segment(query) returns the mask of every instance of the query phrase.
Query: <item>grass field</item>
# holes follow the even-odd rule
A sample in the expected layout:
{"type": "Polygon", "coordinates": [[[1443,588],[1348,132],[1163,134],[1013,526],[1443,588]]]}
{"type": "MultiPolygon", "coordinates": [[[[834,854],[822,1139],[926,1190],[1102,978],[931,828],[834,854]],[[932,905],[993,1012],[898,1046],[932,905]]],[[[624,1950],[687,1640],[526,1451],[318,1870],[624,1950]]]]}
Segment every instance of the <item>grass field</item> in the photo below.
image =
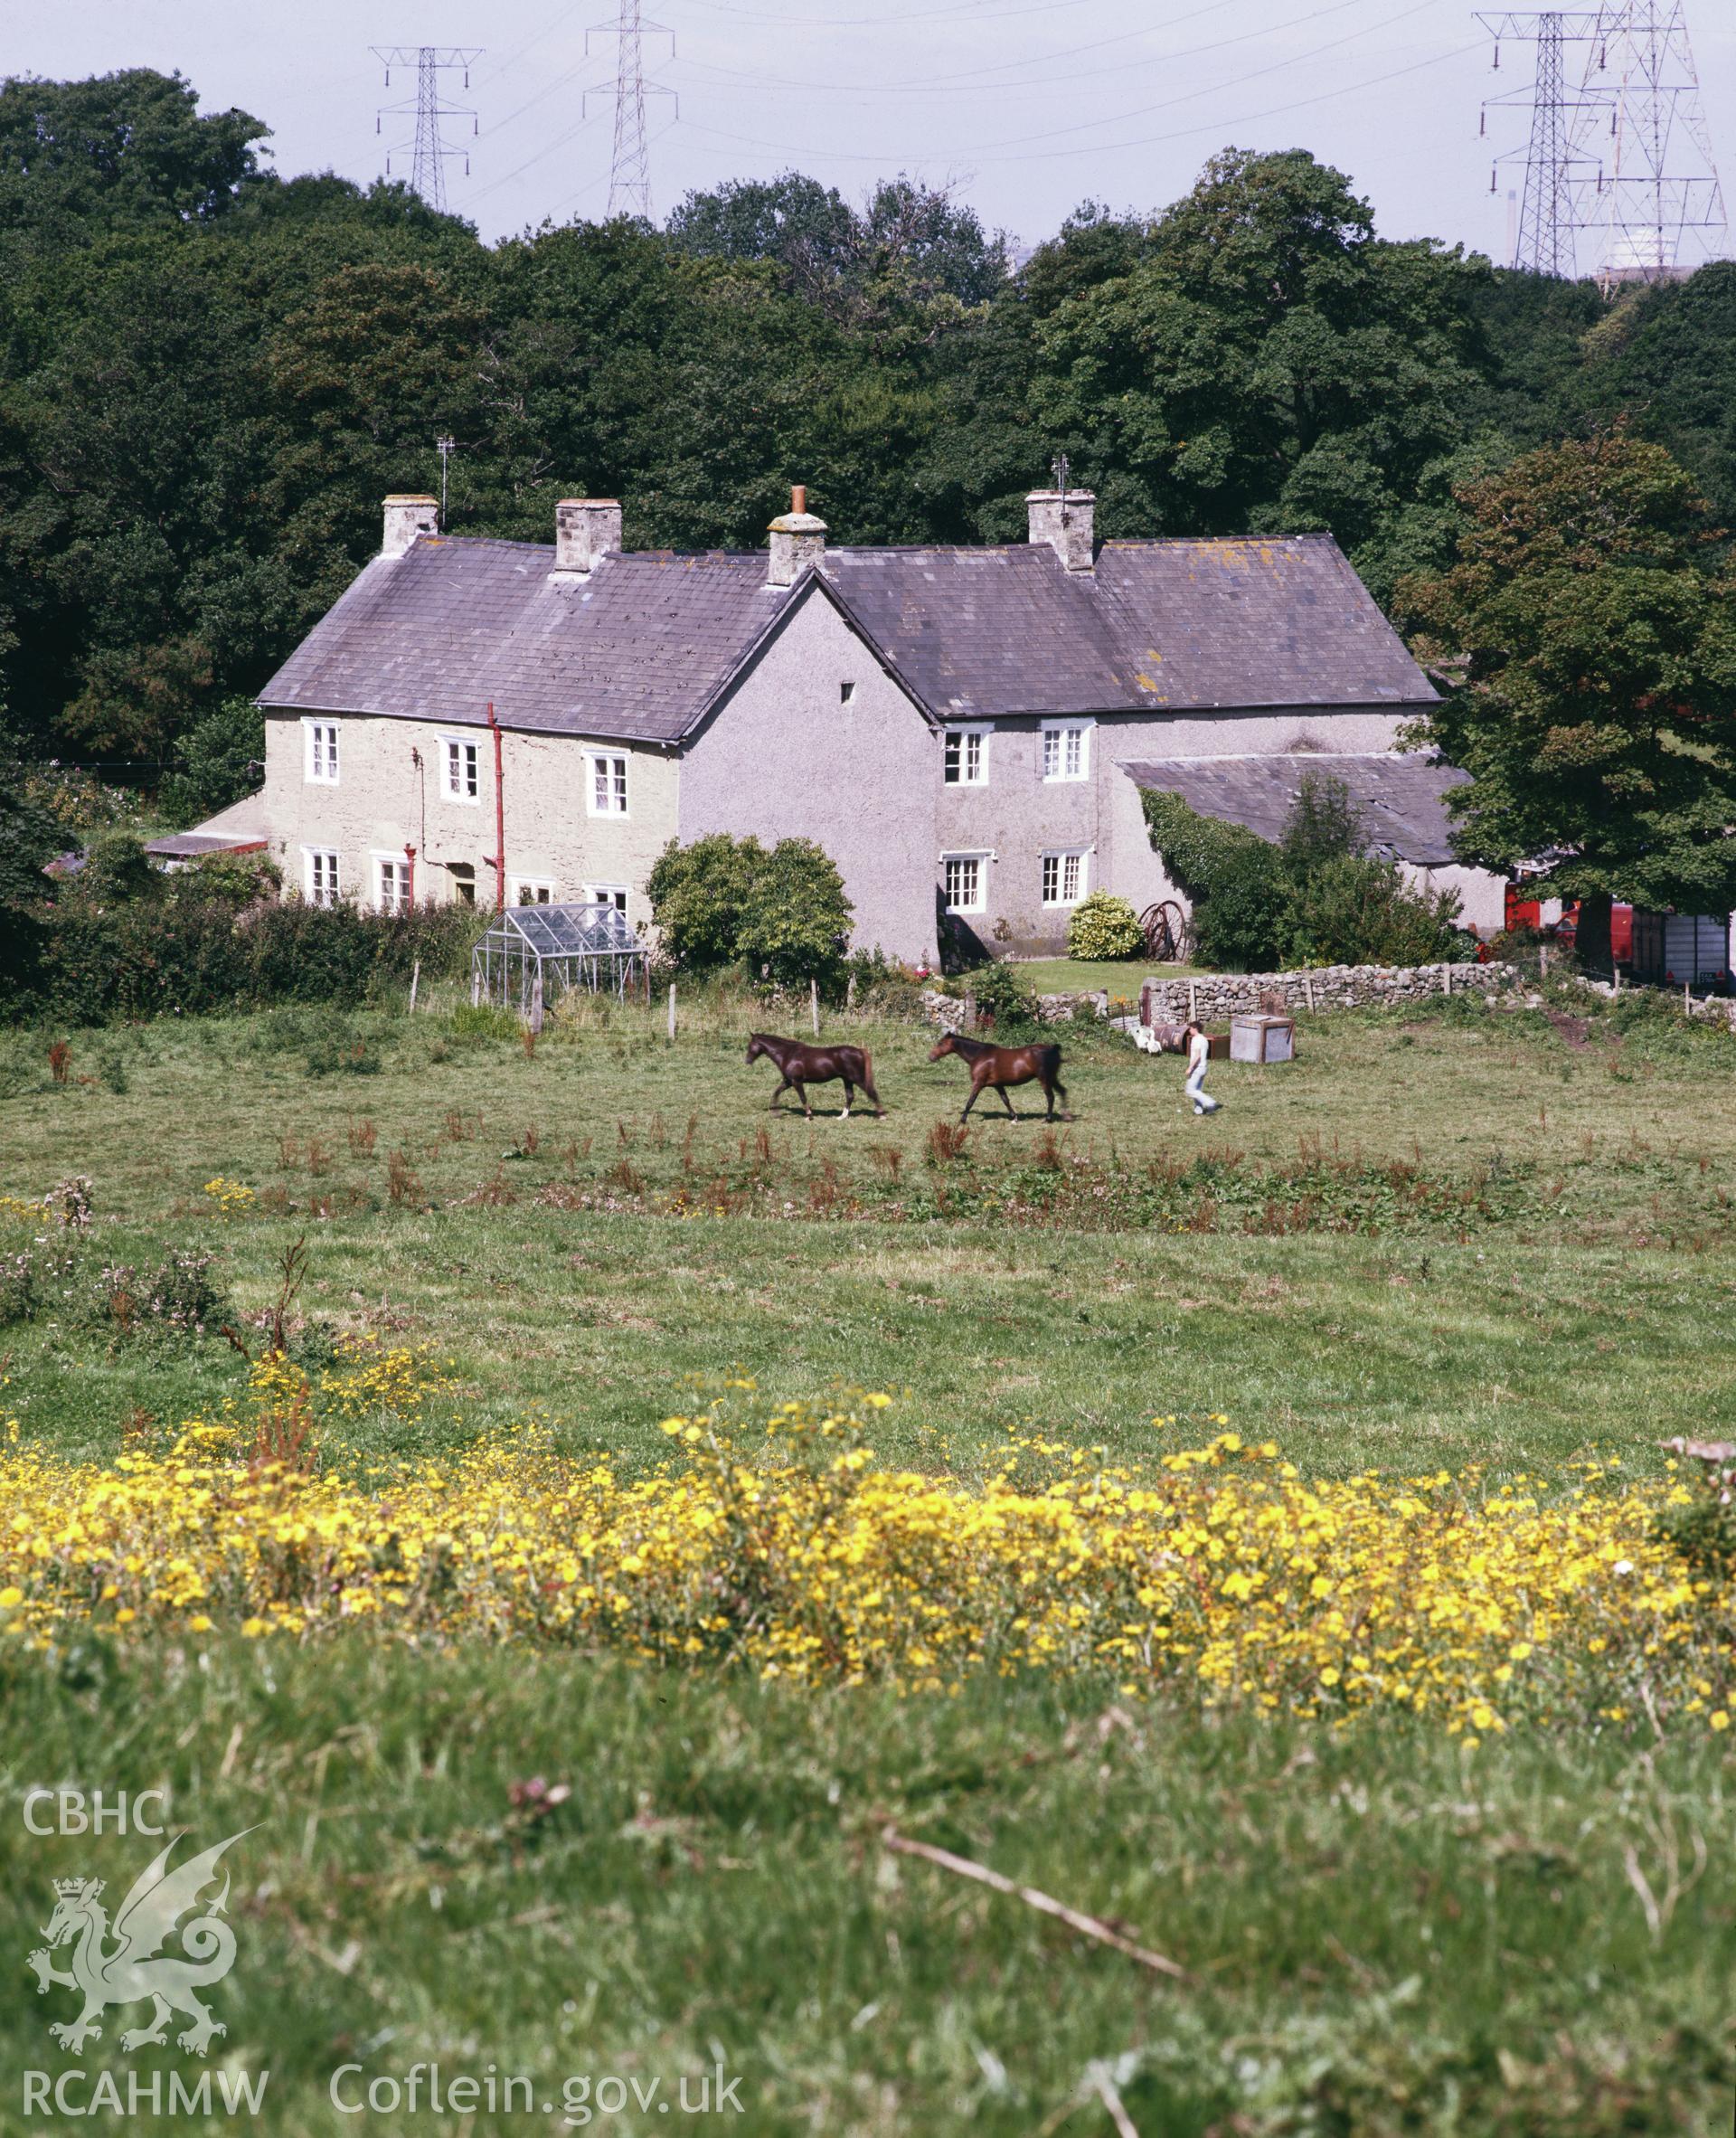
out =
{"type": "MultiPolygon", "coordinates": [[[[1511,1736],[1471,1752],[1401,1717],[1333,1729],[1126,1701],[1113,1681],[967,1683],[957,1696],[807,1691],[535,1651],[253,1648],[217,1631],[203,1648],[99,1636],[7,1663],[5,1795],[68,1778],[108,1790],[173,1785],[175,1819],[207,1842],[256,1821],[234,1906],[245,1953],[222,1994],[232,2058],[273,2073],[269,2129],[297,2134],[363,2127],[326,2097],[335,2064],[660,2078],[725,2065],[742,2078],[742,2131],[1106,2133],[1175,2133],[1711,2132],[1728,2128],[1733,2073],[1727,1740],[1700,1733],[1511,1736]],[[1187,1969],[1175,1984],[1008,1898],[882,1846],[887,1821],[1116,1923],[1187,1969]]],[[[1224,1112],[1206,1124],[1182,1110],[1178,1069],[1085,1026],[1066,1036],[1071,1121],[984,1120],[956,1145],[961,1077],[911,1026],[867,1026],[888,1117],[768,1116],[767,1066],[744,1066],[745,1007],[693,1004],[675,1046],[637,1010],[573,1018],[536,1045],[458,1032],[450,1017],[292,1014],[74,1036],[64,1086],[33,1034],[0,1044],[0,1193],[31,1197],[73,1172],[91,1178],[96,1217],[67,1290],[0,1331],[22,1443],[106,1462],[135,1433],[241,1399],[249,1366],[233,1346],[91,1319],[95,1270],[210,1250],[238,1337],[255,1353],[292,1243],[308,1249],[290,1337],[312,1371],[349,1335],[430,1348],[450,1385],[411,1414],[358,1415],[326,1449],[339,1462],[442,1451],[534,1413],[569,1453],[606,1452],[628,1474],[667,1452],[657,1423],[732,1371],[775,1401],[852,1386],[890,1392],[878,1442],[885,1458],[973,1480],[1014,1428],[1142,1461],[1209,1439],[1221,1414],[1320,1477],[1361,1470],[1550,1471],[1594,1448],[1653,1475],[1665,1435],[1731,1433],[1736,1040],[1637,1004],[1586,1017],[1566,999],[1511,1015],[1468,1003],[1303,1022],[1295,1065],[1213,1071],[1224,1112]]],[[[138,1841],[34,1839],[5,1818],[10,1945],[23,1961],[63,1875],[99,1867],[120,1892],[148,1853],[138,1841]]],[[[0,2129],[14,2128],[22,2068],[61,2064],[21,1967],[0,2129]]],[[[382,2129],[561,2129],[559,2092],[527,2112],[376,2116],[382,2129]]],[[[701,2127],[631,2098],[599,2129],[701,2127]]]]}

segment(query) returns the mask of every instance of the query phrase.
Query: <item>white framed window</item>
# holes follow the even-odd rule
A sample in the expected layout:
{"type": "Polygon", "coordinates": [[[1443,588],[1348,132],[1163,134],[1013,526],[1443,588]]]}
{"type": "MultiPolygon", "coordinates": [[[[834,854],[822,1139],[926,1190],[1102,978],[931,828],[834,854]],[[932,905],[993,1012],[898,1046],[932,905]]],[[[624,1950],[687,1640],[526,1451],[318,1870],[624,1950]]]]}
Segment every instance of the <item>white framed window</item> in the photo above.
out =
{"type": "Polygon", "coordinates": [[[339,779],[339,725],[333,721],[305,720],[303,724],[305,755],[305,780],[310,783],[336,784],[339,779]]]}
{"type": "Polygon", "coordinates": [[[1044,721],[1042,731],[1042,778],[1046,781],[1085,780],[1090,775],[1090,733],[1095,722],[1085,720],[1044,721]]]}
{"type": "Polygon", "coordinates": [[[554,888],[551,880],[508,876],[508,903],[517,905],[547,904],[554,903],[554,888]]]}
{"type": "Polygon", "coordinates": [[[480,746],[476,741],[458,737],[443,737],[442,742],[442,791],[448,799],[468,805],[478,804],[480,798],[480,746]]]}
{"type": "Polygon", "coordinates": [[[373,856],[375,867],[374,879],[376,909],[386,914],[398,914],[409,910],[410,897],[411,865],[408,857],[402,855],[377,854],[373,856]]]}
{"type": "Polygon", "coordinates": [[[1046,907],[1073,906],[1086,896],[1088,872],[1088,849],[1047,852],[1042,856],[1042,903],[1046,907]]]}
{"type": "Polygon", "coordinates": [[[593,816],[626,817],[628,813],[627,758],[624,753],[589,752],[588,757],[588,812],[593,816]]]}
{"type": "Polygon", "coordinates": [[[985,908],[986,873],[989,856],[979,853],[949,855],[942,856],[946,908],[948,913],[967,913],[982,912],[985,908]]]}
{"type": "Polygon", "coordinates": [[[335,849],[303,848],[304,866],[304,894],[310,904],[330,908],[337,903],[340,856],[335,849]]]}
{"type": "Polygon", "coordinates": [[[943,783],[954,785],[985,785],[988,779],[989,728],[984,726],[948,728],[943,739],[943,783]]]}
{"type": "Polygon", "coordinates": [[[584,898],[587,903],[612,907],[625,914],[627,908],[628,892],[626,886],[611,885],[589,885],[584,887],[584,898]]]}

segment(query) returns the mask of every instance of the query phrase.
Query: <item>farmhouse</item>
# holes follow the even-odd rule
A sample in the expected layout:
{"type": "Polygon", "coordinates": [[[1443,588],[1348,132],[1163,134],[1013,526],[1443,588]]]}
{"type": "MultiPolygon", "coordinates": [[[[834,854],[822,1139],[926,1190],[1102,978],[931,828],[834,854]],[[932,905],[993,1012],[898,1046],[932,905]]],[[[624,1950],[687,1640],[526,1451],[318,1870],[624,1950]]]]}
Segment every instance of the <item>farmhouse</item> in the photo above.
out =
{"type": "Polygon", "coordinates": [[[1443,799],[1456,773],[1420,757],[1394,757],[1400,729],[1434,694],[1331,537],[1096,541],[1090,492],[1033,492],[1026,543],[993,546],[835,547],[797,489],[761,553],[623,552],[619,504],[590,497],[559,504],[552,546],[442,534],[431,498],[387,498],[382,548],[260,694],[269,732],[263,790],[162,849],[184,854],[263,843],[309,900],[605,901],[646,921],[643,883],[664,845],[717,831],[816,839],[841,867],[862,944],[917,960],[968,933],[986,949],[1024,953],[1060,947],[1072,906],[1098,887],[1145,906],[1173,893],[1145,832],[1141,787],[1175,788],[1203,809],[1269,830],[1310,766],[1343,780],[1365,808],[1382,852],[1465,893],[1467,920],[1498,925],[1501,886],[1449,863],[1443,799]]]}

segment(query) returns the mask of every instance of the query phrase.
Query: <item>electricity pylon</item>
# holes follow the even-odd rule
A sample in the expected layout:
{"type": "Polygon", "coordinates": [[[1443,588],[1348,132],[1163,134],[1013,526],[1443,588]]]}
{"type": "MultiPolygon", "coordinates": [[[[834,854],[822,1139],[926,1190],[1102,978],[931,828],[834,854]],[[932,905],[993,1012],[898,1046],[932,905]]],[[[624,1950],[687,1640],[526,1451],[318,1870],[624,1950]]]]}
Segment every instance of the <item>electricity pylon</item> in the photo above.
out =
{"type": "Polygon", "coordinates": [[[1511,265],[1544,275],[1571,278],[1577,271],[1575,232],[1580,224],[1583,180],[1595,174],[1595,166],[1576,152],[1574,119],[1582,99],[1568,95],[1564,48],[1569,43],[1593,37],[1599,19],[1595,13],[1482,13],[1477,19],[1495,36],[1495,68],[1499,70],[1503,42],[1534,42],[1538,50],[1534,80],[1529,86],[1486,100],[1480,129],[1486,131],[1488,110],[1528,105],[1531,112],[1528,143],[1496,158],[1491,175],[1491,193],[1497,190],[1499,165],[1524,159],[1524,187],[1511,265]]]}
{"type": "MultiPolygon", "coordinates": [[[[674,35],[665,26],[641,20],[640,0],[618,0],[618,15],[612,21],[592,25],[586,33],[587,51],[592,35],[613,36],[617,42],[614,134],[607,216],[625,215],[650,221],[651,197],[645,102],[648,95],[670,98],[678,115],[678,100],[671,89],[645,78],[643,40],[646,34],[668,37],[670,57],[675,52],[674,35]]],[[[585,99],[609,91],[604,87],[585,91],[585,99]]]]}
{"type": "Polygon", "coordinates": [[[464,155],[466,176],[469,175],[469,152],[447,147],[439,129],[442,118],[469,116],[473,121],[473,137],[478,129],[475,110],[441,102],[439,78],[441,71],[462,71],[464,88],[468,89],[468,71],[483,48],[371,47],[385,68],[385,84],[389,89],[392,66],[414,66],[417,73],[416,98],[376,111],[376,133],[381,132],[382,117],[415,114],[414,141],[399,143],[387,152],[387,175],[392,175],[392,156],[411,149],[411,187],[432,209],[444,213],[447,206],[444,165],[447,156],[464,155]]]}
{"type": "Polygon", "coordinates": [[[1727,236],[1728,222],[1688,33],[1684,0],[1628,0],[1601,6],[1584,73],[1583,99],[1606,117],[1581,109],[1575,144],[1589,154],[1595,128],[1603,168],[1593,218],[1603,232],[1598,273],[1606,289],[1621,281],[1665,279],[1700,264],[1691,254],[1718,258],[1727,236]]]}

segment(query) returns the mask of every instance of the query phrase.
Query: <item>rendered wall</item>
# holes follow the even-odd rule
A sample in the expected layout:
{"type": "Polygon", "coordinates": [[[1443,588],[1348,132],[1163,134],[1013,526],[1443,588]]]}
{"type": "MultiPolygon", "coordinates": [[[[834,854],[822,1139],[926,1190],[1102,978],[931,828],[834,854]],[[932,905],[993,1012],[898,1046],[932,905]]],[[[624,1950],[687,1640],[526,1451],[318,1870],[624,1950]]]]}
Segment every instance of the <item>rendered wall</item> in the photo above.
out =
{"type": "MultiPolygon", "coordinates": [[[[304,886],[304,848],[317,847],[339,851],[341,894],[367,904],[375,901],[375,854],[401,855],[406,843],[417,847],[415,885],[418,901],[447,902],[458,894],[452,863],[470,865],[478,904],[492,905],[495,895],[495,821],[493,738],[487,729],[450,730],[431,723],[354,714],[330,716],[339,724],[339,781],[333,786],[305,779],[304,721],[299,714],[269,714],[262,810],[272,855],[283,869],[287,888],[304,886]],[[445,795],[441,741],[449,733],[478,744],[479,794],[474,804],[445,795]]],[[[627,817],[594,817],[588,814],[586,744],[581,739],[506,731],[502,734],[506,875],[551,882],[556,900],[578,900],[593,885],[618,885],[629,889],[628,918],[636,923],[649,917],[641,885],[652,862],[675,831],[677,767],[672,752],[613,741],[596,746],[629,758],[627,817]]]]}
{"type": "Polygon", "coordinates": [[[933,956],[938,947],[936,902],[939,866],[934,812],[941,775],[939,736],[820,591],[808,594],[738,690],[687,746],[680,776],[679,835],[684,844],[713,832],[756,836],[768,845],[788,836],[813,838],[838,866],[854,909],[854,942],[909,960],[933,956]],[[848,705],[841,697],[845,683],[856,686],[848,705]]]}

